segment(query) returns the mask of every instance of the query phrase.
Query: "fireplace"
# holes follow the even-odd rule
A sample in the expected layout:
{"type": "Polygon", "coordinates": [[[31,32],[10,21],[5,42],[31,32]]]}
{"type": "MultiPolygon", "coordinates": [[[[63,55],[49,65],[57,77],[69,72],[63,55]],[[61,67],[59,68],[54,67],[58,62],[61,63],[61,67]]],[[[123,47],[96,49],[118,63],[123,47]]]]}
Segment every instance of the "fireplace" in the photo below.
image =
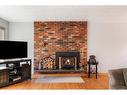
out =
{"type": "Polygon", "coordinates": [[[77,70],[81,67],[79,67],[80,59],[80,53],[78,52],[56,52],[55,58],[56,56],[55,61],[56,65],[56,69],[63,70],[77,70]]]}
{"type": "Polygon", "coordinates": [[[77,70],[77,57],[59,57],[59,69],[66,70],[77,70]]]}
{"type": "Polygon", "coordinates": [[[76,72],[84,70],[84,69],[87,64],[87,21],[50,21],[46,22],[36,21],[34,23],[34,61],[34,69],[38,71],[45,71],[50,72],[48,71],[55,72],[61,72],[65,71],[66,72],[70,72],[70,70],[75,71],[72,69],[78,69],[76,72]],[[66,69],[64,70],[58,70],[60,69],[66,69]],[[79,53],[80,51],[80,55],[79,53]],[[61,59],[61,63],[60,61],[61,59]]]}

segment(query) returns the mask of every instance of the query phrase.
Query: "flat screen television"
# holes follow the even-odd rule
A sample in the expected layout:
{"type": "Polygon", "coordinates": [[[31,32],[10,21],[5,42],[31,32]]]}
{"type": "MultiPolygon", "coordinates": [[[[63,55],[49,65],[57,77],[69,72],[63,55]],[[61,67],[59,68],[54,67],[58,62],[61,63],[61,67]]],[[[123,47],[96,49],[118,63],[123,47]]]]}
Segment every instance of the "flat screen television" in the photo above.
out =
{"type": "Polygon", "coordinates": [[[22,58],[27,58],[27,42],[15,41],[0,41],[0,59],[7,59],[22,58]]]}

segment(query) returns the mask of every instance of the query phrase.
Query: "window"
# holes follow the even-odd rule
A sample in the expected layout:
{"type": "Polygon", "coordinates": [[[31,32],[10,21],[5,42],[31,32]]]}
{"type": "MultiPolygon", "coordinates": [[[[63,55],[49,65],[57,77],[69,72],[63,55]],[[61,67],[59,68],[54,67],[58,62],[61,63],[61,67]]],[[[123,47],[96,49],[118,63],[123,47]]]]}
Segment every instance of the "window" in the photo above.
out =
{"type": "Polygon", "coordinates": [[[0,40],[4,40],[5,36],[5,28],[1,27],[0,28],[0,40]]]}

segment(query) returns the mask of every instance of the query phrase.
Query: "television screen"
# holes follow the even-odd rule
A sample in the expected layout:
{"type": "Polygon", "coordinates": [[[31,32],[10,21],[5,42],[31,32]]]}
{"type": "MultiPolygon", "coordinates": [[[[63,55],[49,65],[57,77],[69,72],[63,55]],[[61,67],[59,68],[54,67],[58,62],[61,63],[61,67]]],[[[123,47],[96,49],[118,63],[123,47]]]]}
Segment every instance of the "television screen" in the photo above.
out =
{"type": "Polygon", "coordinates": [[[0,59],[6,59],[21,58],[26,58],[27,56],[27,42],[13,41],[0,41],[0,59]]]}

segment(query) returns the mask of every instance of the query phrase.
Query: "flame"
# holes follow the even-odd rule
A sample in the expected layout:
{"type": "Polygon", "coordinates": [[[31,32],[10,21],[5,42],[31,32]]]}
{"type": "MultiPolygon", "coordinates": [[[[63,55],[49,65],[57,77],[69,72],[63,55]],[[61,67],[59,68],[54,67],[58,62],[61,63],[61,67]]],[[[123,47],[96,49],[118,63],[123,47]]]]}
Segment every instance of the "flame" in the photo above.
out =
{"type": "Polygon", "coordinates": [[[67,59],[67,62],[70,63],[70,61],[71,60],[67,59]]]}
{"type": "Polygon", "coordinates": [[[70,64],[70,60],[68,58],[67,61],[66,60],[65,64],[70,64]]]}

